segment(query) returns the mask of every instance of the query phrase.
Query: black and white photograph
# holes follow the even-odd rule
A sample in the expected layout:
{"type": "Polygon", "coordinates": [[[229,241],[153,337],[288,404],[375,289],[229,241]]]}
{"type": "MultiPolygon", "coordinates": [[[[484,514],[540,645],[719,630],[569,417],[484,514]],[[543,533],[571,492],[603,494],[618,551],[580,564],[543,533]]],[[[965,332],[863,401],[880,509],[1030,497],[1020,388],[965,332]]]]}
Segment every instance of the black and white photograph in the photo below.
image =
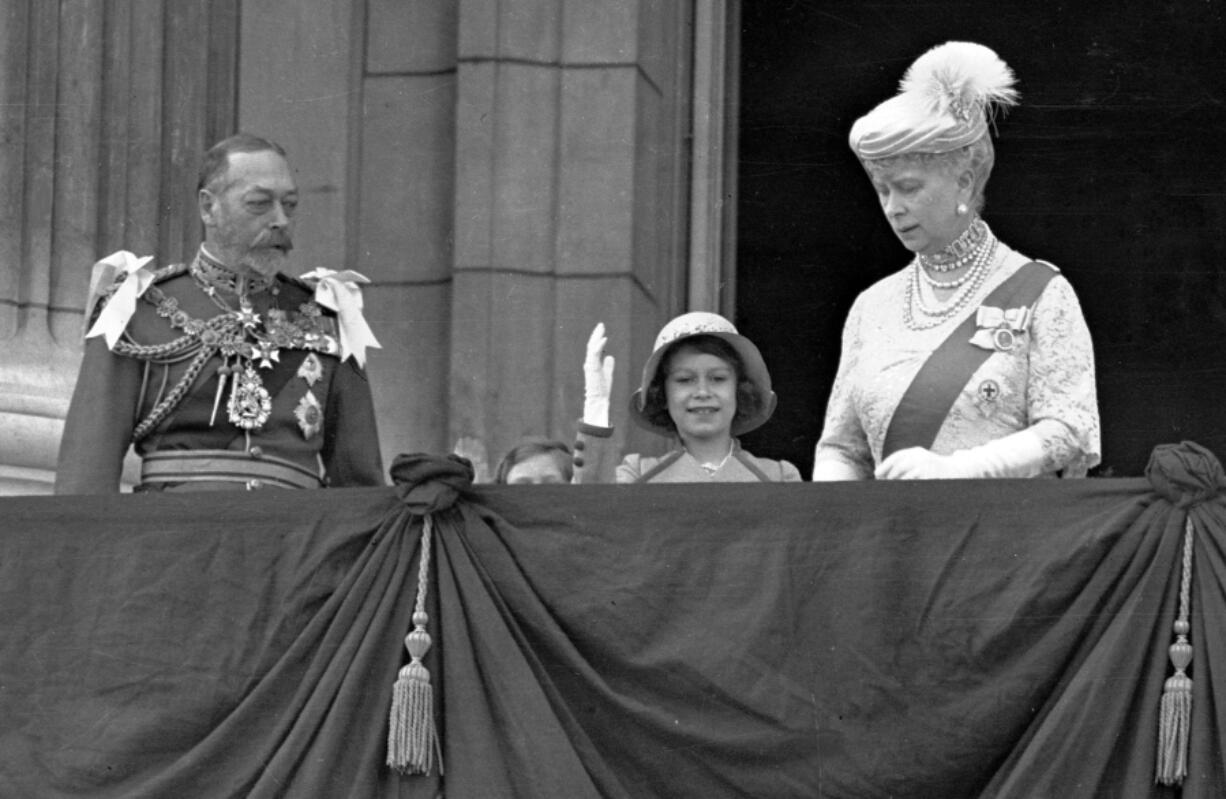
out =
{"type": "Polygon", "coordinates": [[[0,0],[0,799],[342,798],[1206,799],[1226,795],[1226,637],[1226,343],[1226,6],[1218,0],[1125,0],[1109,4],[996,0],[0,0]]]}

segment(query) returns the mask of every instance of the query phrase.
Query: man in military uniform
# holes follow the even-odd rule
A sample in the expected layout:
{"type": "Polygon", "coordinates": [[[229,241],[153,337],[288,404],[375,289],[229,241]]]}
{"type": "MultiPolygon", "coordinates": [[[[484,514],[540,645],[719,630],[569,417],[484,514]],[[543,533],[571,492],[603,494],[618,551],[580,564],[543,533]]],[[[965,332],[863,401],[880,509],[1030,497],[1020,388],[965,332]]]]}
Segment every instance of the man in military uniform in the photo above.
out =
{"type": "Polygon", "coordinates": [[[298,192],[283,149],[272,141],[241,133],[215,145],[204,157],[197,191],[206,238],[191,262],[158,268],[124,251],[96,263],[86,312],[89,322],[84,357],[64,429],[57,470],[56,493],[105,493],[118,491],[123,460],[130,444],[142,457],[141,490],[187,490],[382,485],[384,481],[372,401],[364,366],[366,348],[379,346],[361,314],[360,274],[320,269],[294,280],[280,273],[290,251],[298,192]]]}

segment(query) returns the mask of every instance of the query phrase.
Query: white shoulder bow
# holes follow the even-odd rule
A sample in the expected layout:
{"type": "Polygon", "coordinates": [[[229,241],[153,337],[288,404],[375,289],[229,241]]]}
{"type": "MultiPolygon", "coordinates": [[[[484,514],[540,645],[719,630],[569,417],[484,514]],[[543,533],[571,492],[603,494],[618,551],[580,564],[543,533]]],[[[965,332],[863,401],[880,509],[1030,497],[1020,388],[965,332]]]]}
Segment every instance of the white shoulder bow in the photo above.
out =
{"type": "Polygon", "coordinates": [[[109,288],[123,275],[123,280],[86,334],[86,338],[103,335],[109,348],[113,348],[126,328],[135,310],[137,300],[153,282],[154,271],[147,266],[152,256],[138,257],[125,249],[107,256],[93,265],[88,298],[85,307],[85,323],[88,324],[96,305],[109,288]]]}
{"type": "Polygon", "coordinates": [[[301,279],[315,286],[315,302],[337,313],[341,362],[352,355],[360,366],[365,366],[365,352],[367,348],[382,348],[365,320],[362,312],[363,300],[359,283],[370,283],[369,279],[354,270],[335,270],[320,268],[302,275],[301,279]]]}

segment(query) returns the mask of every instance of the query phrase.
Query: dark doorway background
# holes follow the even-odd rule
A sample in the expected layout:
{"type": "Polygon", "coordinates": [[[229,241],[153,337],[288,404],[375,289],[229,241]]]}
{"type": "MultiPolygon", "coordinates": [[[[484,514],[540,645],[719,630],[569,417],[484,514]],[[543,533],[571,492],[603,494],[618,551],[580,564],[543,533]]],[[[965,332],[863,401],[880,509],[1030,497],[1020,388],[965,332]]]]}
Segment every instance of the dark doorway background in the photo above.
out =
{"type": "Polygon", "coordinates": [[[1001,239],[1020,252],[1058,264],[1077,291],[1095,342],[1104,456],[1097,475],[1141,475],[1154,445],[1193,439],[1226,458],[1226,180],[1226,81],[1221,52],[1226,36],[1223,7],[1219,2],[1121,2],[1089,10],[1083,4],[1004,0],[993,2],[761,2],[742,2],[737,245],[737,325],[763,349],[781,402],[774,420],[744,442],[754,453],[793,460],[807,475],[838,359],[842,323],[856,294],[909,259],[889,229],[845,137],[853,120],[893,93],[907,66],[926,49],[947,40],[972,40],[994,48],[1017,74],[1022,104],[998,122],[997,164],[987,189],[985,216],[1001,239]]]}

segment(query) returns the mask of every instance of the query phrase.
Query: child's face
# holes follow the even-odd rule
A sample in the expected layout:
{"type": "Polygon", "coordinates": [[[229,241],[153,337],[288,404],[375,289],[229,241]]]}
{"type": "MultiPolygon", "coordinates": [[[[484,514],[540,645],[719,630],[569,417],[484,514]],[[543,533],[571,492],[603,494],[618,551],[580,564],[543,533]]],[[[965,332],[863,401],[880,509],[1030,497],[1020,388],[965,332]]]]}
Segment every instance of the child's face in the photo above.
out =
{"type": "Polygon", "coordinates": [[[507,484],[527,485],[532,484],[562,484],[568,482],[563,473],[557,457],[552,453],[537,453],[515,464],[507,473],[506,480],[507,484]]]}
{"type": "Polygon", "coordinates": [[[733,365],[717,356],[683,346],[668,360],[665,387],[668,411],[683,441],[688,438],[707,439],[730,436],[731,425],[737,410],[737,376],[733,365]]]}

